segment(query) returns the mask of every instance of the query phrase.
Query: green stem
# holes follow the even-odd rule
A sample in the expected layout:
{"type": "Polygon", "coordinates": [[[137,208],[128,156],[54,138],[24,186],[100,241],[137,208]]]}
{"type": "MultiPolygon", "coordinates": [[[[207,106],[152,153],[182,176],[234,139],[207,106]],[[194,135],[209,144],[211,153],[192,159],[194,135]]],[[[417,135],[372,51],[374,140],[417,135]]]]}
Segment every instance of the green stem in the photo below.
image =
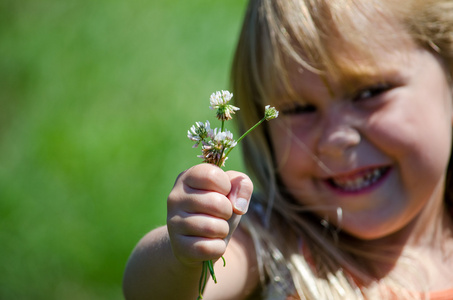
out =
{"type": "Polygon", "coordinates": [[[210,260],[208,262],[207,260],[207,265],[212,278],[215,284],[216,282],[217,284],[217,280],[215,275],[213,262],[214,261],[210,260]]]}
{"type": "Polygon", "coordinates": [[[205,289],[208,278],[208,270],[207,261],[204,261],[203,264],[201,276],[199,282],[199,295],[197,299],[198,300],[204,299],[203,298],[204,289],[205,289]]]}
{"type": "MultiPolygon", "coordinates": [[[[210,272],[209,261],[204,261],[203,264],[202,271],[199,283],[199,294],[197,298],[197,300],[199,300],[203,299],[203,295],[208,279],[208,271],[210,272]]],[[[212,264],[212,261],[211,262],[212,264]]]]}
{"type": "MultiPolygon", "coordinates": [[[[213,278],[214,283],[218,283],[214,272],[214,264],[212,260],[208,260],[210,261],[203,261],[202,271],[201,276],[199,282],[199,295],[197,299],[198,300],[199,300],[203,299],[203,295],[210,273],[212,280],[213,278]]],[[[225,259],[222,255],[221,258],[223,260],[223,264],[224,268],[226,265],[226,261],[225,259]]]]}
{"type": "MultiPolygon", "coordinates": [[[[220,155],[220,159],[217,163],[216,165],[221,168],[222,166],[223,161],[224,161],[223,157],[224,157],[223,155],[225,148],[222,147],[222,150],[220,155]]],[[[227,157],[226,155],[225,157],[227,157]]]]}
{"type": "MultiPolygon", "coordinates": [[[[253,130],[257,127],[263,122],[267,119],[264,117],[242,135],[236,142],[237,145],[245,136],[246,136],[253,130]]],[[[228,157],[229,154],[234,147],[233,148],[229,148],[227,152],[225,153],[225,157],[228,157]]]]}

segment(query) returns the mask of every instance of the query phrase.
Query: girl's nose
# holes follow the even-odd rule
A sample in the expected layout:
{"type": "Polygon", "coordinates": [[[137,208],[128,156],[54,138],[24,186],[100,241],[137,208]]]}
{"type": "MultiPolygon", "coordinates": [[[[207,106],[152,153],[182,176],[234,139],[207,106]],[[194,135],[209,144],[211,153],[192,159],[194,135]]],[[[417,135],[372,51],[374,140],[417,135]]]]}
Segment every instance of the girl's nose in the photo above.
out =
{"type": "Polygon", "coordinates": [[[344,155],[345,151],[359,144],[361,139],[359,131],[355,128],[346,122],[334,122],[330,121],[321,129],[322,131],[318,143],[318,154],[323,155],[331,156],[335,157],[344,155]]]}

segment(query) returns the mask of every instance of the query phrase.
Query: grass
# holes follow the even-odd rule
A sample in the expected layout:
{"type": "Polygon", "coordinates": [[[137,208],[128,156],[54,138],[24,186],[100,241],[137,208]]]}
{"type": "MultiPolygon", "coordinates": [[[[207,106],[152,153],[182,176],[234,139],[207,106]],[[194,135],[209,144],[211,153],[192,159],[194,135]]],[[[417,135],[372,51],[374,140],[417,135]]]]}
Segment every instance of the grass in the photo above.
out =
{"type": "MultiPolygon", "coordinates": [[[[136,242],[149,230],[165,223],[166,198],[178,173],[200,161],[185,133],[195,121],[214,120],[209,109],[209,95],[214,91],[228,88],[228,72],[245,5],[243,0],[216,1],[200,0],[139,1],[99,0],[59,1],[55,0],[21,1],[4,0],[0,4],[0,280],[0,299],[122,299],[121,282],[125,263],[136,242]]],[[[236,149],[228,162],[228,167],[241,169],[240,154],[236,149]]]]}

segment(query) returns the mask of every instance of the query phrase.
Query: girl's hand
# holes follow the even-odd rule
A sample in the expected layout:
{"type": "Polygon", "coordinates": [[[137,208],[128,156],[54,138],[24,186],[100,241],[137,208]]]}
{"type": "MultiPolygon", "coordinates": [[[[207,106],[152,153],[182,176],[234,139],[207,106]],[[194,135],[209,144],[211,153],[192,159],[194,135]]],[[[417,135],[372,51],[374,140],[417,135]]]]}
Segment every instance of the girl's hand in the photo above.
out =
{"type": "Polygon", "coordinates": [[[253,189],[253,185],[248,176],[240,172],[230,171],[225,172],[217,166],[210,164],[199,164],[180,174],[168,198],[167,207],[167,226],[174,255],[185,265],[201,265],[202,261],[216,260],[224,254],[230,237],[236,228],[242,215],[246,212],[253,189]]]}

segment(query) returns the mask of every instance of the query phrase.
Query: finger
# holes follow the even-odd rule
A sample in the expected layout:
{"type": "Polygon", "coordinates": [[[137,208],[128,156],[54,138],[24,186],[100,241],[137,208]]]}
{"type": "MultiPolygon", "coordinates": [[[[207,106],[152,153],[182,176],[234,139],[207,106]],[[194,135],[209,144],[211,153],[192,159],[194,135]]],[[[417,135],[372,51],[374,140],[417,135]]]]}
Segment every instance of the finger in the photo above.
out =
{"type": "Polygon", "coordinates": [[[225,173],[229,176],[231,184],[231,189],[228,197],[231,202],[233,206],[233,211],[235,214],[242,215],[246,213],[248,209],[249,203],[253,190],[253,184],[249,177],[243,173],[234,171],[229,171],[225,173]]]}
{"type": "Polygon", "coordinates": [[[167,215],[170,217],[182,211],[193,214],[203,214],[212,216],[226,220],[230,219],[233,212],[233,210],[231,202],[228,197],[219,193],[187,188],[183,194],[177,190],[171,192],[167,202],[167,215]]]}
{"type": "Polygon", "coordinates": [[[230,230],[229,224],[226,220],[205,215],[193,214],[174,215],[169,221],[173,229],[177,231],[179,235],[190,236],[196,236],[205,238],[216,239],[224,239],[228,234],[230,230]]]}
{"type": "Polygon", "coordinates": [[[179,243],[172,244],[172,246],[179,259],[187,263],[191,263],[204,261],[209,260],[216,260],[225,253],[227,243],[222,239],[212,239],[193,236],[179,236],[179,243]]]}
{"type": "Polygon", "coordinates": [[[220,168],[212,164],[201,164],[193,167],[186,171],[182,176],[182,180],[185,185],[193,189],[215,191],[227,196],[230,191],[231,187],[229,178],[225,172],[220,168]]]}

